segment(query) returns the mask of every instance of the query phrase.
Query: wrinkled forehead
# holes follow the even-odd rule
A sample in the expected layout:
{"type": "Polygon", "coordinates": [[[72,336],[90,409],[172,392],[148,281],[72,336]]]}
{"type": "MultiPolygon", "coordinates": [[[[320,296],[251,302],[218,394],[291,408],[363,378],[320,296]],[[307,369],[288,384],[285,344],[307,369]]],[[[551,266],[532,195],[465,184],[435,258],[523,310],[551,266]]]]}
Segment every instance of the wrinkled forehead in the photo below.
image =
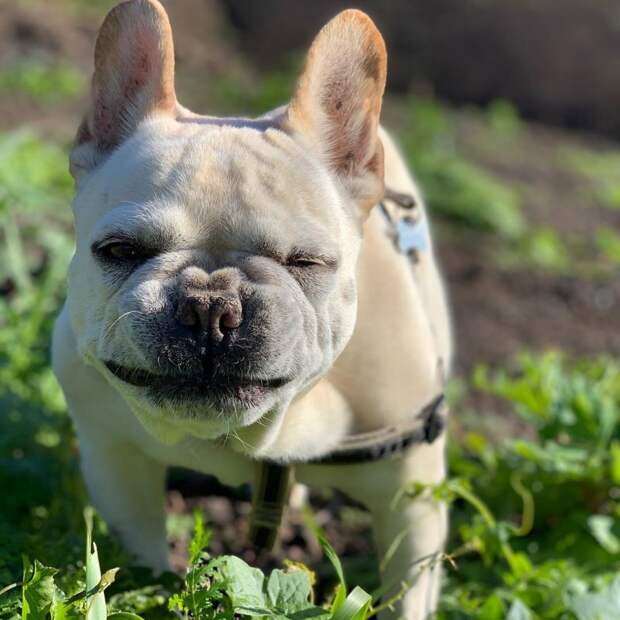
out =
{"type": "Polygon", "coordinates": [[[195,124],[152,122],[143,127],[104,164],[86,193],[91,195],[80,200],[89,200],[97,212],[97,219],[109,220],[114,212],[127,214],[129,226],[137,218],[142,225],[157,226],[172,222],[187,228],[187,234],[212,234],[241,229],[266,237],[304,231],[309,236],[337,237],[341,227],[351,225],[354,214],[327,171],[299,143],[275,127],[262,130],[245,127],[214,127],[195,124]]]}

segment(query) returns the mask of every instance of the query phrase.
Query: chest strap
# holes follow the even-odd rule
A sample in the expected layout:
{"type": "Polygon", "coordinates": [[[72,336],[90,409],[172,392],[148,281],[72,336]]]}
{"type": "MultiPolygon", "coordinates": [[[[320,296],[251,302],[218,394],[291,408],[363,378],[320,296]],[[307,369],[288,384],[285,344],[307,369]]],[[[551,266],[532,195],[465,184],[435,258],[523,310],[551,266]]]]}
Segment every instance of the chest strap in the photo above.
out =
{"type": "MultiPolygon", "coordinates": [[[[303,464],[330,465],[348,465],[365,463],[402,456],[403,452],[413,446],[424,443],[431,444],[440,436],[445,427],[447,412],[445,397],[441,394],[404,424],[386,427],[375,431],[350,435],[346,437],[328,454],[315,459],[305,460],[303,464]]],[[[249,538],[256,550],[271,550],[275,544],[294,476],[295,461],[284,464],[266,460],[257,463],[255,487],[249,533],[249,538]]]]}

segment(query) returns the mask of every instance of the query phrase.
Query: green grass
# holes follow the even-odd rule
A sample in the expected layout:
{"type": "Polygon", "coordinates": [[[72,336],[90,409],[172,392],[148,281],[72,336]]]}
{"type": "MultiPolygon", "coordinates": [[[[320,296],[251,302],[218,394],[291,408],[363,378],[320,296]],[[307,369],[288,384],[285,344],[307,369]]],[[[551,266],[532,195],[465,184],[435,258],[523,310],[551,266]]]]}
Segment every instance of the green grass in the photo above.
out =
{"type": "Polygon", "coordinates": [[[479,557],[463,557],[458,571],[451,574],[445,602],[445,618],[503,618],[517,599],[533,612],[522,617],[598,619],[586,601],[596,601],[596,605],[607,606],[600,620],[618,617],[618,601],[613,594],[618,585],[614,582],[619,568],[620,522],[619,484],[620,480],[620,366],[611,358],[572,362],[555,353],[539,357],[523,356],[513,372],[490,372],[479,368],[473,385],[509,402],[512,408],[535,432],[534,439],[514,438],[497,445],[478,432],[468,432],[461,443],[451,445],[450,461],[453,478],[440,492],[453,501],[453,535],[461,547],[478,549],[479,557]],[[502,612],[486,613],[484,607],[502,608],[502,612]],[[471,505],[477,514],[472,518],[471,505]]]}
{"type": "Polygon", "coordinates": [[[214,114],[229,115],[260,115],[286,103],[291,97],[294,84],[294,77],[299,69],[299,60],[293,57],[288,64],[288,68],[272,72],[260,79],[255,79],[250,82],[246,82],[234,75],[222,76],[212,82],[210,94],[214,114]]]}
{"type": "Polygon", "coordinates": [[[504,248],[497,254],[500,264],[505,268],[509,269],[526,268],[541,269],[551,273],[564,274],[575,273],[578,268],[576,264],[576,256],[581,260],[583,252],[579,252],[579,244],[566,242],[552,227],[536,227],[529,230],[527,234],[522,234],[516,242],[504,248]]]}
{"type": "Polygon", "coordinates": [[[490,174],[463,158],[457,151],[451,117],[435,101],[412,98],[408,103],[406,125],[398,134],[398,138],[425,194],[431,213],[457,226],[493,233],[506,240],[515,241],[525,233],[525,221],[521,211],[518,194],[490,174]]]}
{"type": "Polygon", "coordinates": [[[504,139],[511,139],[517,137],[523,129],[523,123],[516,107],[511,102],[504,100],[495,100],[488,106],[487,113],[487,119],[490,127],[497,135],[504,139]]]}
{"type": "Polygon", "coordinates": [[[13,95],[20,93],[41,104],[58,104],[79,96],[83,91],[85,84],[82,74],[71,65],[62,63],[50,64],[34,59],[21,60],[13,65],[0,70],[0,94],[7,95],[13,95]]]}
{"type": "MultiPolygon", "coordinates": [[[[49,368],[49,339],[53,318],[62,302],[67,265],[72,249],[69,203],[72,190],[64,150],[21,131],[0,136],[0,491],[0,588],[18,584],[0,595],[0,618],[58,618],[81,617],[104,585],[109,613],[130,612],[149,620],[171,617],[170,607],[185,616],[231,618],[254,606],[264,618],[286,618],[301,614],[340,618],[369,617],[380,602],[367,603],[354,570],[338,579],[339,564],[324,542],[325,553],[335,562],[332,580],[338,594],[325,600],[312,600],[312,573],[298,565],[265,576],[235,558],[208,557],[208,537],[198,520],[190,556],[194,559],[184,581],[170,574],[157,578],[132,565],[102,522],[94,520],[100,572],[111,582],[110,568],[121,567],[112,584],[99,584],[84,554],[83,511],[88,502],[78,470],[77,446],[59,389],[49,368]],[[287,608],[278,592],[295,592],[287,608]]],[[[432,491],[452,504],[451,538],[448,547],[459,569],[446,562],[446,582],[439,619],[483,619],[609,620],[619,617],[620,521],[620,366],[612,359],[570,360],[559,354],[520,358],[508,373],[479,369],[469,385],[461,384],[455,395],[475,388],[492,394],[523,420],[528,436],[499,441],[472,427],[451,441],[449,454],[452,479],[432,491]]],[[[453,158],[449,132],[430,110],[417,111],[437,147],[425,163],[427,182],[444,180],[451,202],[457,196],[492,196],[513,206],[512,199],[476,180],[479,172],[468,169],[447,180],[442,166],[453,158]]],[[[521,234],[513,213],[503,224],[449,215],[460,226],[467,222],[499,231],[518,242],[521,234]]],[[[538,261],[557,262],[563,253],[555,247],[553,230],[530,242],[538,261]]],[[[617,260],[618,240],[614,231],[602,230],[598,242],[612,260],[617,260]]],[[[402,493],[413,497],[422,490],[413,484],[402,493]]],[[[408,150],[417,144],[412,135],[408,150]]],[[[496,414],[478,411],[478,417],[496,414]]]]}
{"type": "Polygon", "coordinates": [[[597,232],[596,239],[596,243],[603,256],[617,269],[620,264],[620,235],[615,231],[608,227],[601,227],[597,232]]]}
{"type": "Polygon", "coordinates": [[[590,183],[595,201],[601,206],[614,210],[620,209],[620,154],[615,151],[593,151],[584,149],[572,148],[561,150],[558,155],[559,160],[567,170],[580,176],[590,183]]]}

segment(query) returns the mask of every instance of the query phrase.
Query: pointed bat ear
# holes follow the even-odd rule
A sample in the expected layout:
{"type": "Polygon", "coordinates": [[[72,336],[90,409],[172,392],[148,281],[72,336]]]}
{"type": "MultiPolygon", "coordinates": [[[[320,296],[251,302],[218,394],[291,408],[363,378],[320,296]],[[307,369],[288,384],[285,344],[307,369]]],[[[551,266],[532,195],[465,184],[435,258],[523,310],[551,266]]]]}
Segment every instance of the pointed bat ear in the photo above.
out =
{"type": "Polygon", "coordinates": [[[304,136],[318,150],[326,164],[342,181],[351,195],[362,208],[371,206],[381,199],[383,191],[383,150],[378,134],[380,114],[387,73],[387,55],[383,38],[370,18],[359,10],[346,10],[335,17],[321,30],[310,48],[305,66],[288,109],[288,125],[294,131],[304,136]]]}
{"type": "Polygon", "coordinates": [[[162,5],[156,0],[129,0],[118,5],[108,14],[99,32],[95,50],[95,69],[92,82],[91,110],[78,132],[75,153],[82,156],[72,162],[72,170],[76,173],[102,154],[108,153],[127,139],[145,118],[158,114],[175,114],[176,98],[174,86],[174,48],[170,22],[162,5]],[[90,157],[84,157],[84,145],[91,147],[90,157]]]}

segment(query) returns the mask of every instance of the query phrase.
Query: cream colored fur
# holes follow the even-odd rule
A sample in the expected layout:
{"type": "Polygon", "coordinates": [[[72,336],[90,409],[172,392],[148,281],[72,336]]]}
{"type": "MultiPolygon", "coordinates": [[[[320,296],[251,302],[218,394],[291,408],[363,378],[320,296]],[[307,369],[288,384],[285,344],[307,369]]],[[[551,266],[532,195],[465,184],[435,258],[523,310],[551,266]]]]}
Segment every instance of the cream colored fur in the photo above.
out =
{"type": "MultiPolygon", "coordinates": [[[[71,268],[68,301],[56,324],[53,348],[54,368],[64,390],[80,441],[83,472],[94,504],[140,561],[160,571],[168,566],[164,508],[164,479],[167,466],[180,466],[215,475],[225,484],[237,485],[254,479],[254,458],[296,459],[324,454],[348,432],[375,429],[407,419],[440,392],[452,357],[449,320],[443,288],[430,243],[415,266],[397,251],[387,235],[385,219],[374,206],[381,194],[383,182],[391,189],[415,195],[422,205],[418,190],[390,136],[377,126],[385,75],[385,47],[369,18],[354,10],[341,14],[317,38],[291,106],[256,121],[199,117],[176,104],[171,86],[171,40],[165,12],[155,0],[135,0],[116,12],[99,43],[94,108],[81,130],[71,159],[78,189],[74,205],[77,245],[71,268]],[[270,234],[282,241],[297,237],[311,225],[322,231],[320,239],[336,248],[340,257],[331,295],[319,310],[300,298],[310,321],[334,322],[333,343],[314,349],[303,372],[264,407],[227,415],[193,408],[190,415],[180,407],[154,408],[143,397],[140,389],[123,383],[106,369],[101,360],[111,359],[150,369],[150,362],[123,311],[130,299],[154,312],[164,303],[163,281],[199,261],[206,234],[210,251],[224,253],[244,235],[270,234]],[[156,227],[178,241],[178,248],[166,254],[154,275],[120,291],[104,279],[90,248],[97,236],[114,226],[128,227],[137,224],[156,227]],[[133,27],[146,52],[160,54],[144,75],[146,90],[127,103],[122,74],[114,78],[109,94],[105,75],[135,61],[124,31],[133,27]],[[122,111],[122,127],[103,122],[97,93],[103,92],[106,105],[122,111]],[[325,79],[338,86],[324,91],[325,79]],[[329,98],[335,91],[345,106],[329,98]],[[355,294],[358,304],[342,300],[355,294]],[[114,44],[114,59],[105,46],[114,44]]],[[[384,583],[398,587],[405,578],[413,585],[392,615],[419,620],[432,613],[438,601],[440,569],[424,566],[443,549],[447,528],[446,509],[424,495],[413,501],[392,502],[402,485],[412,482],[439,483],[445,474],[443,437],[429,445],[417,445],[398,459],[353,466],[298,465],[297,481],[312,487],[332,487],[367,505],[372,514],[380,558],[398,536],[402,540],[385,568],[384,583]]]]}

